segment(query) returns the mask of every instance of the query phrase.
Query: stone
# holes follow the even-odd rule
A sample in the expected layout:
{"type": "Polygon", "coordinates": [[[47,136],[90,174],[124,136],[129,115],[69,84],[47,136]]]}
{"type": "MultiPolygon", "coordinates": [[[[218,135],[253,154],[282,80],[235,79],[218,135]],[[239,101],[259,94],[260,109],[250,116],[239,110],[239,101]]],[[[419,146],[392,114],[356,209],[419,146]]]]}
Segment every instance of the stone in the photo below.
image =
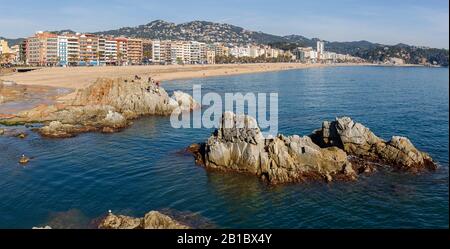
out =
{"type": "Polygon", "coordinates": [[[354,122],[350,117],[343,117],[331,122],[326,121],[322,123],[322,128],[313,132],[310,136],[314,142],[322,147],[336,146],[342,149],[350,155],[389,165],[397,169],[416,171],[424,169],[435,169],[437,166],[429,155],[416,149],[409,139],[405,137],[393,136],[391,140],[387,142],[377,136],[366,127],[359,123],[354,122]]]}
{"type": "Polygon", "coordinates": [[[28,163],[30,159],[24,155],[23,154],[19,160],[19,163],[22,164],[27,164],[28,163]]]}
{"type": "Polygon", "coordinates": [[[149,211],[145,216],[143,220],[144,222],[144,228],[147,229],[189,229],[189,227],[181,224],[174,220],[170,217],[159,212],[155,211],[149,211]]]}
{"type": "Polygon", "coordinates": [[[4,135],[5,133],[5,129],[1,128],[0,129],[0,135],[4,135]]]}
{"type": "Polygon", "coordinates": [[[143,228],[143,219],[141,218],[136,218],[128,216],[120,215],[115,215],[111,213],[109,213],[105,219],[100,223],[99,228],[102,229],[139,229],[143,228]]]}
{"type": "Polygon", "coordinates": [[[20,133],[19,133],[15,136],[22,139],[23,139],[27,137],[27,134],[22,132],[20,133]]]}
{"type": "Polygon", "coordinates": [[[264,139],[255,119],[246,115],[236,115],[231,112],[224,112],[219,127],[203,145],[194,144],[187,149],[195,155],[196,161],[207,168],[248,173],[256,175],[272,184],[305,181],[311,179],[318,179],[330,181],[336,176],[341,179],[354,179],[356,174],[347,158],[347,154],[342,150],[336,147],[326,148],[321,148],[317,145],[307,136],[301,137],[297,135],[287,137],[280,135],[271,139],[264,139]]]}
{"type": "Polygon", "coordinates": [[[190,227],[182,224],[172,219],[172,218],[157,211],[150,211],[142,218],[137,218],[128,216],[120,215],[116,215],[110,212],[108,214],[100,223],[99,226],[100,229],[189,229],[190,227]]]}
{"type": "Polygon", "coordinates": [[[51,229],[53,228],[47,225],[46,226],[40,227],[32,227],[32,229],[51,229]]]}

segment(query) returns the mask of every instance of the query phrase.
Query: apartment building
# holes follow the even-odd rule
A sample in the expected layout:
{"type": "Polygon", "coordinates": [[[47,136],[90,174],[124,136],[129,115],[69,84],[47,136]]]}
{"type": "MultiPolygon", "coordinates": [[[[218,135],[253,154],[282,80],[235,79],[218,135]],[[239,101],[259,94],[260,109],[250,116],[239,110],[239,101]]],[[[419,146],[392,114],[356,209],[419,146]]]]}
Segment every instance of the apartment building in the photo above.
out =
{"type": "Polygon", "coordinates": [[[115,38],[117,49],[117,65],[127,65],[128,63],[128,39],[124,37],[118,37],[120,38],[115,38]]]}
{"type": "Polygon", "coordinates": [[[143,46],[143,62],[147,62],[146,63],[152,60],[153,49],[152,42],[152,41],[148,39],[144,39],[142,40],[143,46]]]}
{"type": "Polygon", "coordinates": [[[192,41],[190,44],[190,64],[200,64],[201,62],[201,43],[196,41],[192,41]]]}
{"type": "Polygon", "coordinates": [[[83,35],[79,35],[79,48],[80,46],[79,55],[79,63],[82,65],[97,65],[99,64],[99,60],[98,47],[99,39],[97,36],[90,34],[81,34],[83,35]]]}
{"type": "Polygon", "coordinates": [[[99,37],[98,42],[98,55],[99,65],[105,65],[106,63],[105,51],[106,45],[106,38],[102,37],[99,37]]]}
{"type": "Polygon", "coordinates": [[[190,50],[191,52],[191,46],[190,42],[184,42],[183,45],[183,63],[186,64],[191,64],[191,55],[190,50]]]}
{"type": "Polygon", "coordinates": [[[57,35],[51,33],[45,32],[38,32],[32,37],[27,38],[26,57],[27,63],[34,66],[55,66],[58,62],[58,40],[57,35]]]}
{"type": "Polygon", "coordinates": [[[77,35],[70,35],[68,36],[67,37],[67,57],[68,65],[78,65],[80,60],[80,51],[79,36],[77,35]]]}
{"type": "Polygon", "coordinates": [[[140,39],[128,39],[128,49],[127,53],[128,55],[128,59],[130,63],[135,65],[137,64],[141,64],[143,60],[143,41],[140,39]]]}
{"type": "Polygon", "coordinates": [[[57,60],[58,65],[65,66],[68,64],[68,38],[65,36],[58,36],[57,39],[57,60]]]}
{"type": "Polygon", "coordinates": [[[178,41],[176,42],[172,42],[170,47],[171,49],[171,63],[174,64],[184,64],[185,62],[184,54],[185,56],[184,49],[184,42],[182,41],[178,41]]]}
{"type": "Polygon", "coordinates": [[[113,38],[106,38],[105,41],[105,61],[106,65],[116,65],[117,63],[117,51],[118,53],[117,45],[117,41],[113,38]]]}
{"type": "Polygon", "coordinates": [[[214,43],[215,54],[218,56],[229,56],[229,48],[225,46],[221,43],[214,43]]]}

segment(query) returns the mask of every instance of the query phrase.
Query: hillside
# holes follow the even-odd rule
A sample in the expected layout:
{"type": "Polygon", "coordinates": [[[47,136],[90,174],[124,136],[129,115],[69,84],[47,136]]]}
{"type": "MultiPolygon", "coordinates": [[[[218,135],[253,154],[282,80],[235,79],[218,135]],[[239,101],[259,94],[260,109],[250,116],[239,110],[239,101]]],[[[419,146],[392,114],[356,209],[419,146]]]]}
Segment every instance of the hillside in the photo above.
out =
{"type": "MultiPolygon", "coordinates": [[[[224,43],[230,46],[250,44],[268,44],[281,49],[290,50],[295,48],[308,46],[315,47],[319,38],[309,38],[299,35],[278,36],[262,32],[252,31],[234,25],[223,23],[217,23],[205,21],[195,21],[178,24],[161,20],[156,20],[146,24],[133,27],[124,27],[119,29],[96,32],[95,34],[102,35],[125,36],[130,37],[156,39],[185,40],[194,40],[204,42],[219,42],[224,43]]],[[[337,42],[325,41],[325,50],[343,54],[348,54],[360,57],[369,61],[378,62],[386,61],[393,57],[401,58],[407,63],[415,64],[423,62],[428,62],[444,66],[448,66],[449,62],[449,54],[447,49],[426,48],[413,46],[404,44],[390,45],[386,45],[364,41],[337,42]]],[[[16,45],[24,39],[7,39],[10,45],[16,45]]],[[[51,31],[60,34],[64,32],[75,32],[71,30],[51,31]]]]}

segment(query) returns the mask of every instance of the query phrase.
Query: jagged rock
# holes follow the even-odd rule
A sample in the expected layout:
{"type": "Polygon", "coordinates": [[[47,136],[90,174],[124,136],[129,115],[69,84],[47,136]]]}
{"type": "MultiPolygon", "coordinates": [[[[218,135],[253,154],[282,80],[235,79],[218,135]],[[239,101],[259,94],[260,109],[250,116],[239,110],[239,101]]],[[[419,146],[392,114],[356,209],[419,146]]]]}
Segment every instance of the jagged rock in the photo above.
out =
{"type": "Polygon", "coordinates": [[[141,218],[136,218],[128,216],[120,215],[115,215],[111,213],[109,213],[107,217],[100,223],[99,228],[104,229],[138,229],[143,228],[143,219],[141,218]]]}
{"type": "Polygon", "coordinates": [[[336,146],[341,148],[349,154],[369,160],[380,162],[390,165],[396,168],[405,169],[415,171],[426,168],[431,169],[435,169],[436,165],[429,155],[416,149],[409,139],[405,137],[394,136],[390,141],[386,142],[378,137],[366,127],[359,123],[355,123],[350,117],[343,117],[331,122],[324,121],[321,129],[315,131],[311,136],[313,141],[323,147],[336,146]]]}
{"type": "Polygon", "coordinates": [[[144,228],[147,229],[189,229],[189,227],[181,224],[174,220],[170,217],[159,212],[155,211],[150,211],[150,212],[146,214],[143,220],[144,222],[144,228]]]}
{"type": "Polygon", "coordinates": [[[0,135],[3,135],[5,132],[5,130],[1,128],[0,129],[0,135]]]}
{"type": "Polygon", "coordinates": [[[186,229],[191,228],[181,224],[170,217],[159,212],[155,211],[150,211],[152,212],[147,213],[144,218],[137,218],[128,216],[120,215],[116,215],[109,213],[106,218],[101,221],[99,228],[104,229],[186,229]]]}
{"type": "Polygon", "coordinates": [[[300,137],[296,135],[287,137],[280,135],[272,139],[265,139],[262,134],[254,118],[244,115],[236,115],[230,112],[224,112],[220,126],[208,140],[205,144],[189,146],[188,150],[194,153],[198,162],[208,168],[244,172],[254,174],[266,180],[272,184],[303,181],[312,178],[330,181],[334,178],[354,179],[356,175],[344,151],[335,147],[321,149],[308,136],[300,137]]]}

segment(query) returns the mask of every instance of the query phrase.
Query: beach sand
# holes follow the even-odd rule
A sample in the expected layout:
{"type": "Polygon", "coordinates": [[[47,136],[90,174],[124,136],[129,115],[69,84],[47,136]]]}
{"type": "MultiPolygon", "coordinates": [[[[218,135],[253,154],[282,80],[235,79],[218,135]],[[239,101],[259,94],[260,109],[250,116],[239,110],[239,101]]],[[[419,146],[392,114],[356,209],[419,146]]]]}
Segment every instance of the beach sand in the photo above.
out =
{"type": "MultiPolygon", "coordinates": [[[[104,67],[69,67],[65,68],[59,67],[45,68],[23,73],[17,73],[0,76],[0,80],[7,81],[11,81],[21,85],[54,87],[59,88],[68,88],[74,90],[85,88],[95,81],[97,78],[106,77],[110,78],[125,77],[132,77],[136,75],[143,77],[150,77],[163,82],[167,80],[198,78],[216,76],[221,76],[274,71],[331,66],[347,66],[356,64],[314,64],[292,63],[260,63],[258,64],[226,64],[204,65],[160,65],[138,66],[128,66],[116,67],[112,66],[104,67]]],[[[60,96],[58,100],[65,101],[72,99],[75,95],[75,91],[66,95],[60,96]]]]}

